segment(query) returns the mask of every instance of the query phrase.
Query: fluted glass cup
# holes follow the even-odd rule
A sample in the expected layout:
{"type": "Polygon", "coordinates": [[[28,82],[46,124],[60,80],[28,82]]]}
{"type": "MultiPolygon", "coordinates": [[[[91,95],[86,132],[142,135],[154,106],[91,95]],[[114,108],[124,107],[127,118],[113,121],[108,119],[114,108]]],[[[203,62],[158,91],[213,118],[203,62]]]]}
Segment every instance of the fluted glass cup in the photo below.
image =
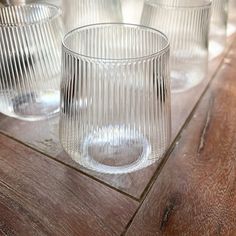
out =
{"type": "Polygon", "coordinates": [[[220,55],[224,51],[226,42],[227,25],[228,17],[228,5],[229,1],[227,0],[212,0],[212,13],[210,30],[209,57],[210,60],[220,55]]]}
{"type": "Polygon", "coordinates": [[[60,55],[62,32],[61,12],[57,7],[49,5],[38,4],[11,6],[0,8],[0,100],[0,112],[12,117],[24,120],[32,121],[44,119],[59,113],[60,97],[60,63],[61,59],[60,55]]]}
{"type": "Polygon", "coordinates": [[[187,0],[148,0],[150,1],[145,1],[142,15],[141,24],[155,28],[164,32],[170,40],[171,52],[171,87],[173,92],[183,92],[199,84],[205,76],[207,71],[208,53],[208,43],[209,27],[211,3],[211,0],[201,0],[197,1],[187,0]]]}
{"type": "Polygon", "coordinates": [[[60,134],[61,143],[66,152],[77,162],[84,167],[98,172],[116,174],[132,172],[145,167],[158,160],[162,157],[170,142],[171,124],[169,72],[169,44],[167,38],[161,32],[142,26],[126,24],[113,24],[92,25],[76,29],[66,36],[63,43],[61,97],[60,134]]]}
{"type": "Polygon", "coordinates": [[[103,23],[122,22],[122,13],[120,0],[70,0],[68,5],[68,0],[62,0],[63,16],[65,27],[67,32],[75,28],[91,24],[99,23],[103,23]]]}
{"type": "Polygon", "coordinates": [[[228,34],[229,36],[235,33],[236,33],[236,0],[229,0],[228,20],[227,36],[228,34]]]}

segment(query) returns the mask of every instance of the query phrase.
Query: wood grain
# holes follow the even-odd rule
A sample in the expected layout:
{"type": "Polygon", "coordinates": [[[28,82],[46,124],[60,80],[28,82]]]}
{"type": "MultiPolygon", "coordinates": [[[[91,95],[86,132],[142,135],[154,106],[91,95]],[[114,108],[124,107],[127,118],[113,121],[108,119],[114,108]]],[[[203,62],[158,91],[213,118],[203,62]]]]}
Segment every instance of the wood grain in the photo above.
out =
{"type": "Polygon", "coordinates": [[[132,216],[137,208],[138,204],[137,202],[87,177],[72,169],[54,161],[0,134],[0,234],[11,235],[79,235],[83,236],[96,234],[97,235],[120,235],[125,226],[132,216]]]}
{"type": "MultiPolygon", "coordinates": [[[[140,199],[156,171],[162,159],[158,161],[153,165],[134,173],[117,175],[103,174],[91,171],[84,168],[73,161],[68,155],[64,153],[60,144],[58,136],[58,118],[37,122],[26,122],[0,116],[0,131],[4,132],[13,137],[42,152],[91,176],[137,199],[140,199]]],[[[175,140],[193,109],[199,100],[203,92],[206,88],[209,82],[214,76],[215,72],[220,66],[223,60],[223,56],[220,56],[211,62],[209,66],[209,71],[208,75],[201,84],[186,92],[175,94],[172,95],[172,129],[173,127],[172,136],[172,140],[175,140]]],[[[230,37],[228,44],[228,48],[231,43],[234,37],[230,37]]]]}
{"type": "Polygon", "coordinates": [[[236,235],[236,42],[234,48],[225,60],[224,66],[217,75],[196,111],[192,119],[182,134],[180,140],[154,184],[150,192],[141,207],[128,230],[127,235],[143,235],[147,236],[158,235],[220,235],[224,236],[229,235],[236,235]]]}

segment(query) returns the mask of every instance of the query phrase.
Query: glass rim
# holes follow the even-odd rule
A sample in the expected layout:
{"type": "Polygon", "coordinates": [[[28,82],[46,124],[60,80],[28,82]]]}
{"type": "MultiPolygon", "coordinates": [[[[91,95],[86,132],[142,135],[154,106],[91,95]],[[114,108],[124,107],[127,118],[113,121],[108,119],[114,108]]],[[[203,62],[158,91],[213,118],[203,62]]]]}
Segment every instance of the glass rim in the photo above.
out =
{"type": "Polygon", "coordinates": [[[64,50],[70,54],[75,56],[92,60],[102,60],[108,62],[112,62],[133,61],[142,60],[154,57],[166,53],[169,49],[170,51],[170,43],[168,37],[162,32],[154,28],[142,25],[127,23],[98,23],[94,24],[91,24],[78,27],[68,32],[64,37],[62,41],[63,50],[64,50]],[[153,31],[164,39],[166,40],[166,44],[161,49],[156,52],[143,56],[136,57],[118,58],[113,58],[95,57],[82,54],[83,53],[76,52],[69,48],[66,44],[66,40],[70,37],[77,32],[82,31],[82,30],[94,27],[114,25],[127,26],[133,27],[137,27],[153,31]]]}
{"type": "MultiPolygon", "coordinates": [[[[28,22],[12,23],[1,23],[0,21],[0,27],[4,28],[14,28],[26,26],[37,25],[51,21],[52,21],[56,18],[62,15],[62,11],[61,8],[55,5],[48,3],[25,3],[27,4],[14,5],[10,5],[2,7],[3,9],[10,8],[8,9],[12,8],[15,9],[20,8],[25,9],[23,8],[30,7],[41,6],[56,10],[56,13],[51,16],[47,18],[43,18],[42,20],[35,21],[27,23],[28,22]]],[[[1,12],[1,7],[0,10],[1,12]]]]}
{"type": "MultiPolygon", "coordinates": [[[[205,1],[201,3],[203,4],[187,5],[189,6],[185,5],[173,5],[166,3],[161,3],[155,0],[148,0],[143,4],[147,4],[147,3],[153,6],[157,5],[159,6],[163,6],[167,8],[176,9],[185,9],[185,10],[205,8],[210,8],[212,5],[212,0],[203,0],[205,1]]],[[[197,2],[196,0],[195,2],[197,2]]]]}

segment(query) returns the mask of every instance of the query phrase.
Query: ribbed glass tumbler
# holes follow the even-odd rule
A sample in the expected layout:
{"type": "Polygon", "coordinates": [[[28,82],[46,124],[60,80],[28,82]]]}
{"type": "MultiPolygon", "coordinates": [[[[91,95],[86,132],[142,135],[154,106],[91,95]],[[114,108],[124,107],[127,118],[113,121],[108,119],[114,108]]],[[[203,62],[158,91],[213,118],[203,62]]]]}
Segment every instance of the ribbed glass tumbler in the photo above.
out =
{"type": "Polygon", "coordinates": [[[209,54],[209,58],[210,60],[218,56],[223,52],[225,48],[227,32],[228,12],[228,6],[229,0],[212,0],[212,13],[210,31],[210,35],[209,54]]]}
{"type": "Polygon", "coordinates": [[[229,36],[235,33],[236,33],[236,0],[229,0],[229,4],[228,17],[228,22],[227,35],[229,35],[229,36]]]}
{"type": "Polygon", "coordinates": [[[144,2],[144,5],[141,23],[143,25],[149,26],[164,32],[170,41],[171,53],[171,87],[173,92],[183,92],[199,84],[205,76],[207,72],[208,56],[208,42],[209,28],[211,4],[211,0],[202,0],[198,1],[186,0],[149,0],[144,2]]]}
{"type": "Polygon", "coordinates": [[[63,45],[63,59],[61,93],[60,139],[64,149],[74,160],[84,167],[98,172],[116,174],[132,172],[145,167],[158,160],[166,150],[170,141],[171,125],[169,70],[169,44],[167,38],[160,32],[146,27],[135,25],[115,24],[100,24],[79,28],[71,32],[65,37],[63,45]]]}
{"type": "Polygon", "coordinates": [[[100,23],[122,22],[122,13],[120,0],[70,0],[69,5],[67,0],[62,0],[63,14],[64,21],[65,27],[67,32],[75,28],[91,24],[100,23]]]}
{"type": "Polygon", "coordinates": [[[62,30],[61,11],[56,7],[49,5],[37,4],[31,5],[24,5],[4,7],[0,8],[0,112],[10,116],[24,120],[32,121],[44,119],[59,112],[60,98],[60,60],[61,62],[60,52],[62,36],[62,30]]]}

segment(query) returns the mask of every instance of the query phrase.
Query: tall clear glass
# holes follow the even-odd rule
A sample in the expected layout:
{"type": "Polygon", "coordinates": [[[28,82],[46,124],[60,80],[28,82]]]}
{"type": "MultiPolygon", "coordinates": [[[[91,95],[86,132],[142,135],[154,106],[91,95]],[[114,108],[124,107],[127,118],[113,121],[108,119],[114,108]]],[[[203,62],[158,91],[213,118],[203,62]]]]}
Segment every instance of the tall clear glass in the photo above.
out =
{"type": "Polygon", "coordinates": [[[220,55],[224,51],[226,42],[227,25],[228,17],[228,5],[229,1],[227,0],[212,0],[212,13],[210,30],[210,34],[209,55],[209,59],[212,59],[220,55]]]}
{"type": "Polygon", "coordinates": [[[235,33],[236,33],[236,0],[229,0],[228,20],[228,22],[227,35],[229,36],[235,33]]]}
{"type": "Polygon", "coordinates": [[[169,44],[167,38],[161,32],[142,26],[126,24],[98,24],[79,28],[66,35],[63,44],[61,95],[60,138],[63,148],[76,162],[89,169],[99,172],[117,174],[131,172],[145,167],[160,159],[169,145],[171,130],[170,93],[169,76],[169,44]]]}
{"type": "Polygon", "coordinates": [[[57,7],[49,5],[38,4],[28,5],[10,6],[0,8],[0,100],[0,112],[13,117],[31,121],[44,119],[59,112],[59,105],[60,97],[59,93],[60,79],[60,60],[61,62],[60,52],[63,29],[62,30],[61,12],[57,7]]]}
{"type": "Polygon", "coordinates": [[[209,28],[211,4],[211,0],[200,0],[196,1],[188,0],[150,0],[145,1],[142,15],[141,24],[152,27],[164,32],[170,40],[171,52],[171,87],[173,92],[183,92],[199,84],[206,75],[208,62],[208,42],[209,28]]]}
{"type": "Polygon", "coordinates": [[[65,26],[67,32],[75,28],[91,24],[100,23],[122,22],[122,12],[121,7],[120,0],[66,0],[62,0],[63,15],[65,26]]]}

